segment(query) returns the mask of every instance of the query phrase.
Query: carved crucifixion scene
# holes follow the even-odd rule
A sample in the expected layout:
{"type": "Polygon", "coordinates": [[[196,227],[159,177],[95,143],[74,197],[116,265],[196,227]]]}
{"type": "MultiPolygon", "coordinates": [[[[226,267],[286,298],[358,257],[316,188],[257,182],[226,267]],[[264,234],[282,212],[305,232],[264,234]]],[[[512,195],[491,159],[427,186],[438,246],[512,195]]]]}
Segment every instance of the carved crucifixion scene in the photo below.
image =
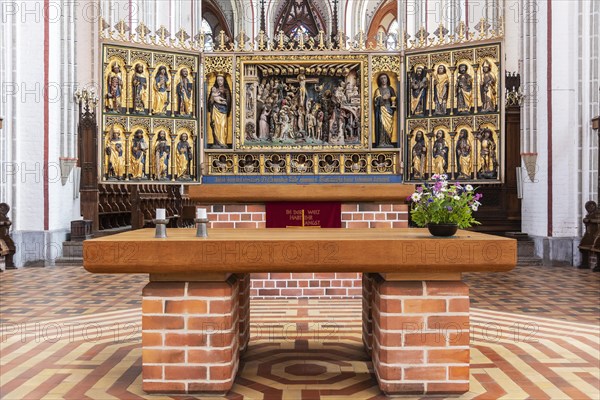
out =
{"type": "Polygon", "coordinates": [[[315,63],[243,63],[243,72],[242,93],[240,102],[243,119],[243,145],[264,147],[277,146],[332,146],[359,145],[363,134],[362,123],[363,90],[360,63],[331,63],[327,62],[315,63]]]}

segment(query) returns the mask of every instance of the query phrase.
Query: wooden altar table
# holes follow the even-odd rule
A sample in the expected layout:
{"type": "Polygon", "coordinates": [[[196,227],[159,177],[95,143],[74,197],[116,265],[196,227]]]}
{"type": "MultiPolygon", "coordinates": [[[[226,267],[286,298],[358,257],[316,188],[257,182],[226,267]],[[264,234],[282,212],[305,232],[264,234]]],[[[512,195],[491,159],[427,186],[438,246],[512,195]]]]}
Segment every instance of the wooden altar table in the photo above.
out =
{"type": "Polygon", "coordinates": [[[249,274],[255,272],[363,272],[363,341],[367,352],[371,355],[376,376],[381,390],[388,394],[461,393],[469,390],[469,290],[461,280],[461,272],[497,272],[512,270],[517,262],[516,240],[461,230],[452,238],[434,238],[424,229],[279,229],[249,230],[211,229],[207,238],[195,238],[195,229],[169,229],[167,239],[154,239],[154,229],[144,229],[84,241],[84,267],[92,273],[149,273],[151,282],[143,289],[142,314],[143,390],[149,393],[226,393],[232,386],[238,369],[240,356],[247,347],[249,338],[249,274]]]}

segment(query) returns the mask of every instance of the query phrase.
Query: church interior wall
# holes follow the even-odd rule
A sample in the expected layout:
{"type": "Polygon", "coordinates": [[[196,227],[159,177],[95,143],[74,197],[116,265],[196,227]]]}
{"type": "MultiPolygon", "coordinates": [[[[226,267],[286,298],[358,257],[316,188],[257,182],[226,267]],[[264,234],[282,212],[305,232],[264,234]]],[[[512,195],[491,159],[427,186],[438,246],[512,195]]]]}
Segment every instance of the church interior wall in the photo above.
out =
{"type": "MultiPolygon", "coordinates": [[[[523,180],[522,219],[522,228],[524,232],[536,237],[548,237],[548,157],[547,148],[548,144],[547,91],[546,71],[547,65],[547,50],[546,43],[542,38],[546,38],[546,18],[524,18],[526,10],[525,5],[521,3],[521,39],[523,43],[522,67],[522,85],[525,96],[521,116],[522,141],[521,152],[537,153],[537,159],[534,167],[535,173],[532,177],[525,176],[523,180]]],[[[538,10],[540,16],[545,15],[545,4],[540,4],[538,10]]]]}
{"type": "MultiPolygon", "coordinates": [[[[506,0],[505,5],[504,23],[505,23],[504,43],[505,61],[505,70],[509,72],[519,72],[521,63],[520,38],[521,31],[518,11],[520,6],[520,0],[506,0]]],[[[506,88],[510,90],[512,88],[506,88]]]]}
{"type": "MultiPolygon", "coordinates": [[[[576,10],[566,1],[553,1],[552,118],[552,159],[548,159],[547,54],[546,2],[536,2],[535,22],[529,18],[521,0],[505,0],[505,67],[507,71],[522,71],[522,88],[527,94],[522,114],[523,151],[538,152],[534,181],[524,177],[522,209],[523,231],[535,237],[539,256],[577,261],[578,253],[574,244],[581,233],[581,208],[586,201],[597,197],[597,140],[588,122],[598,111],[598,77],[600,73],[598,58],[598,24],[593,25],[593,17],[598,18],[600,6],[591,0],[584,0],[576,10]],[[548,233],[548,168],[552,164],[552,230],[548,233]]],[[[57,21],[50,22],[49,49],[49,81],[61,84],[64,101],[49,104],[49,134],[48,161],[56,164],[49,168],[49,223],[46,228],[42,217],[44,208],[43,164],[44,160],[44,104],[42,100],[44,76],[44,24],[38,13],[26,11],[44,3],[31,1],[16,13],[3,15],[0,43],[0,78],[4,83],[0,113],[4,119],[0,147],[3,166],[0,192],[2,199],[10,204],[15,237],[20,242],[40,243],[43,248],[55,241],[61,244],[71,220],[79,218],[79,201],[73,198],[73,183],[71,179],[63,186],[56,174],[59,170],[59,157],[74,157],[76,145],[75,105],[71,100],[73,90],[63,89],[75,81],[81,86],[98,85],[98,21],[91,8],[71,9],[76,22],[72,25],[57,21]],[[8,95],[6,83],[14,84],[18,94],[8,95]]],[[[152,31],[165,24],[173,35],[182,27],[191,32],[198,27],[192,21],[200,15],[201,1],[118,1],[102,3],[102,13],[112,27],[121,19],[129,19],[134,30],[138,21],[144,21],[152,31]]],[[[340,2],[339,22],[350,37],[367,28],[369,17],[384,1],[345,1],[340,2]]],[[[414,10],[405,18],[408,31],[426,21],[428,32],[433,32],[443,17],[438,10],[454,10],[464,6],[464,0],[429,1],[427,9],[418,8],[412,0],[405,5],[414,10]]],[[[243,29],[249,37],[258,33],[260,13],[256,7],[253,13],[247,2],[219,1],[226,17],[236,21],[235,34],[243,29]]],[[[488,0],[469,5],[469,24],[473,27],[481,16],[489,16],[496,0],[488,0]]],[[[266,1],[268,31],[273,29],[271,20],[278,8],[276,1],[266,1]]],[[[62,6],[73,2],[61,1],[62,6]]]]}
{"type": "Polygon", "coordinates": [[[559,1],[552,4],[552,14],[560,17],[560,23],[556,23],[557,27],[552,29],[552,86],[550,92],[552,96],[552,113],[550,117],[552,121],[552,158],[549,162],[552,167],[553,202],[552,207],[552,235],[558,237],[573,237],[578,235],[579,225],[578,217],[579,205],[579,179],[573,179],[577,176],[578,162],[578,134],[577,130],[579,109],[569,105],[578,103],[578,85],[577,74],[570,73],[578,68],[578,37],[569,33],[577,30],[578,26],[577,8],[572,6],[567,2],[559,1]]]}
{"type": "Polygon", "coordinates": [[[580,5],[578,16],[580,28],[578,37],[582,44],[580,49],[578,69],[582,73],[578,74],[579,91],[578,108],[580,117],[578,127],[579,137],[578,150],[580,154],[579,172],[581,195],[581,204],[579,217],[583,218],[585,201],[598,198],[598,136],[591,127],[591,119],[600,114],[600,26],[597,22],[600,18],[600,2],[586,0],[580,5]]]}

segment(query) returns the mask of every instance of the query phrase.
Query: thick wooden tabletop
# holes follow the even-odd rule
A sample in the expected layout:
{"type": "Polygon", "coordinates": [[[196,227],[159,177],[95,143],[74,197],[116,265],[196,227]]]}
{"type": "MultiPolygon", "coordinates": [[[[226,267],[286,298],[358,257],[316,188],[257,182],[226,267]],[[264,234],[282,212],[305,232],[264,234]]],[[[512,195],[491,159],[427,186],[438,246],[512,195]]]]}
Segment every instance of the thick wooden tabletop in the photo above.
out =
{"type": "Polygon", "coordinates": [[[311,228],[289,229],[209,229],[207,238],[195,238],[195,229],[167,229],[167,239],[154,239],[154,229],[142,229],[84,241],[83,245],[85,270],[96,273],[204,273],[293,272],[314,272],[447,273],[475,271],[508,271],[516,266],[517,248],[516,240],[467,231],[459,231],[456,236],[448,238],[432,237],[426,229],[327,229],[311,228]]]}
{"type": "Polygon", "coordinates": [[[268,184],[210,184],[208,185],[189,185],[188,190],[188,195],[193,201],[207,203],[238,203],[295,201],[299,199],[303,201],[377,202],[386,202],[397,203],[413,193],[416,185],[410,184],[323,184],[304,185],[300,184],[294,185],[268,184]]]}

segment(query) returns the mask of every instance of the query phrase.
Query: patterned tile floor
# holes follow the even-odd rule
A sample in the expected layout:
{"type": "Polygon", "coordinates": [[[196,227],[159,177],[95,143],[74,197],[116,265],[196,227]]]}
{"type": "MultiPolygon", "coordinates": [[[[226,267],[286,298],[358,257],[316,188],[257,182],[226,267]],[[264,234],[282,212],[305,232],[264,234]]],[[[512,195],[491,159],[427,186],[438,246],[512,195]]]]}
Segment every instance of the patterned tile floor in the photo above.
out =
{"type": "MultiPolygon", "coordinates": [[[[147,280],[146,275],[92,275],[77,267],[33,268],[0,273],[0,399],[121,399],[162,398],[141,392],[140,293],[147,280]]],[[[464,276],[471,288],[472,299],[471,366],[471,392],[455,398],[466,399],[600,399],[600,274],[564,267],[519,267],[512,272],[500,274],[471,274],[464,276]]],[[[383,399],[374,379],[371,364],[363,350],[360,335],[360,300],[273,300],[251,301],[251,345],[244,358],[235,386],[226,398],[232,399],[383,399]]]]}

